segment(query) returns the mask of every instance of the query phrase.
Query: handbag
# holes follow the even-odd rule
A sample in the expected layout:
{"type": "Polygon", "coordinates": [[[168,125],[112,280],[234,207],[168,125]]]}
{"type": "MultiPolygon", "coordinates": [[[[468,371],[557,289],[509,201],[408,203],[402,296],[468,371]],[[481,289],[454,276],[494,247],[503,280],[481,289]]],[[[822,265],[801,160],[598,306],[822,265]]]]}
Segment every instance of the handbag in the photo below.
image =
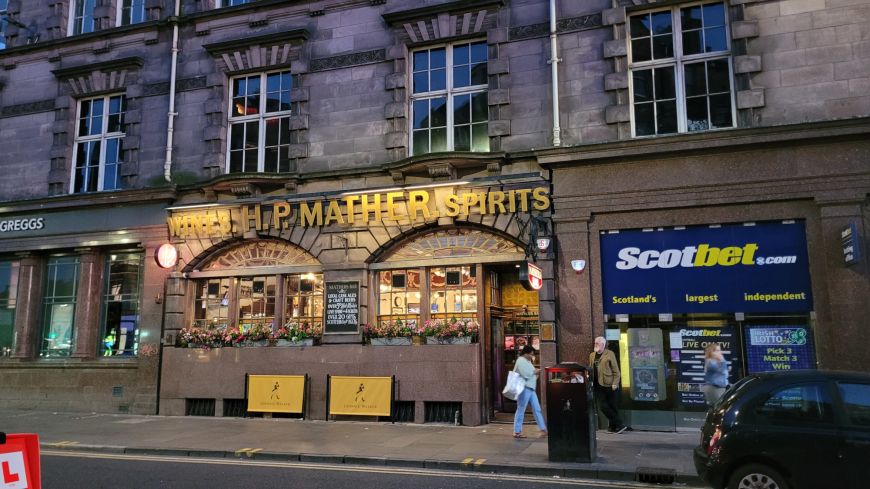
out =
{"type": "Polygon", "coordinates": [[[511,400],[516,400],[523,391],[525,387],[525,380],[515,371],[510,371],[508,374],[507,381],[502,393],[505,397],[511,400]]]}

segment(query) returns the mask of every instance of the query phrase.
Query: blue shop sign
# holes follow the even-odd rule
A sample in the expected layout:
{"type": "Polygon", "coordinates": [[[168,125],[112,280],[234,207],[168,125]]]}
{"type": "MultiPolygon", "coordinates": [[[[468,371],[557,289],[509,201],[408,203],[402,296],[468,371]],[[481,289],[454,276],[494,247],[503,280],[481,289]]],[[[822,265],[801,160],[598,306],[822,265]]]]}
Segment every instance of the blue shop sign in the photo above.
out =
{"type": "Polygon", "coordinates": [[[800,221],[747,224],[646,231],[634,230],[605,233],[601,237],[604,312],[608,314],[634,314],[724,312],[806,312],[813,309],[804,223],[800,221]]]}

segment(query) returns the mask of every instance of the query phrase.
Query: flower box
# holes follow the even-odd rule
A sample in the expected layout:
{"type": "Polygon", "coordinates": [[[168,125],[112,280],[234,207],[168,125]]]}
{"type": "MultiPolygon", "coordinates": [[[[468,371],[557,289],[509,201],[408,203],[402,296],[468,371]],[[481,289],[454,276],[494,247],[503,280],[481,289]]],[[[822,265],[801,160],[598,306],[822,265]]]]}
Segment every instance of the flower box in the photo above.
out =
{"type": "Polygon", "coordinates": [[[371,345],[376,346],[410,346],[412,343],[411,336],[405,337],[389,337],[379,338],[381,337],[370,338],[371,345]]]}
{"type": "Polygon", "coordinates": [[[280,347],[309,347],[314,345],[314,338],[306,338],[300,340],[294,341],[287,339],[277,339],[275,346],[280,347]]]}
{"type": "Polygon", "coordinates": [[[427,336],[426,339],[426,344],[432,345],[433,344],[445,344],[449,345],[466,344],[471,344],[471,336],[453,337],[439,337],[427,336]]]}

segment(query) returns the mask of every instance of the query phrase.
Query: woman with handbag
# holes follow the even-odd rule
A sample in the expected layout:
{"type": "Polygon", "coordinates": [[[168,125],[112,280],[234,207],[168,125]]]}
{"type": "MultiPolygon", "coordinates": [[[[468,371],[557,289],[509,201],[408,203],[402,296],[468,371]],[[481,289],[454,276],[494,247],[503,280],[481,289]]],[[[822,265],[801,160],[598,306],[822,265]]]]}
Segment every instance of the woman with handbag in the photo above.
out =
{"type": "Polygon", "coordinates": [[[517,407],[515,415],[513,435],[515,439],[527,438],[522,434],[523,422],[527,405],[531,404],[534,417],[538,426],[541,431],[541,437],[547,437],[547,432],[546,425],[543,419],[540,405],[535,390],[537,386],[537,380],[540,369],[535,368],[533,362],[535,351],[531,346],[527,345],[522,348],[521,353],[516,362],[514,369],[525,381],[525,387],[517,399],[517,407]]]}

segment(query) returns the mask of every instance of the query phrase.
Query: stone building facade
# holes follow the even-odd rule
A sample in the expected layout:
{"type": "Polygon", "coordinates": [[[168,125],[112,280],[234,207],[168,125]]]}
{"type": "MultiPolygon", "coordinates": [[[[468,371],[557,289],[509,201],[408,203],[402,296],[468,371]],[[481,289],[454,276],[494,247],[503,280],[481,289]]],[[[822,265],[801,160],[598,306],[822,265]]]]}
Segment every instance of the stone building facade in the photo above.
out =
{"type": "Polygon", "coordinates": [[[0,179],[0,302],[10,313],[0,317],[0,404],[11,407],[146,413],[232,415],[245,400],[246,374],[309,375],[307,416],[328,419],[328,376],[392,376],[400,419],[479,424],[513,408],[498,392],[521,344],[533,343],[543,365],[584,360],[595,336],[607,334],[623,363],[626,413],[637,426],[670,429],[697,424],[683,331],[716,329],[733,343],[734,375],[748,374],[758,353],[749,339],[777,328],[809,332],[812,367],[865,369],[870,365],[854,344],[868,311],[867,227],[870,168],[866,139],[870,122],[870,5],[862,1],[802,0],[659,1],[635,0],[556,1],[556,54],[551,53],[549,2],[537,0],[426,1],[368,0],[337,2],[198,0],[172,0],[7,0],[4,18],[5,49],[0,50],[0,164],[10,178],[0,179]],[[612,240],[656,229],[665,244],[677,230],[751,228],[759,231],[787,223],[799,225],[806,258],[797,274],[810,280],[804,303],[753,310],[729,303],[710,310],[669,303],[664,309],[619,307],[609,293],[621,279],[609,261],[612,240]],[[325,330],[318,346],[302,348],[180,348],[185,328],[273,329],[295,322],[316,323],[325,330]],[[399,320],[412,325],[456,318],[478,322],[481,330],[471,345],[371,347],[363,340],[363,325],[399,320]],[[329,323],[329,284],[355,284],[357,319],[353,327],[329,323]],[[516,274],[531,262],[542,271],[540,290],[526,292],[516,274]],[[848,227],[864,257],[844,263],[840,235],[848,227]],[[180,260],[168,269],[156,265],[157,248],[167,243],[175,246],[180,260]],[[633,374],[654,371],[658,379],[644,390],[633,374]],[[554,119],[552,63],[556,61],[558,113],[554,119]],[[630,356],[645,348],[654,363],[630,356]],[[662,342],[643,343],[653,329],[662,342]]]}

